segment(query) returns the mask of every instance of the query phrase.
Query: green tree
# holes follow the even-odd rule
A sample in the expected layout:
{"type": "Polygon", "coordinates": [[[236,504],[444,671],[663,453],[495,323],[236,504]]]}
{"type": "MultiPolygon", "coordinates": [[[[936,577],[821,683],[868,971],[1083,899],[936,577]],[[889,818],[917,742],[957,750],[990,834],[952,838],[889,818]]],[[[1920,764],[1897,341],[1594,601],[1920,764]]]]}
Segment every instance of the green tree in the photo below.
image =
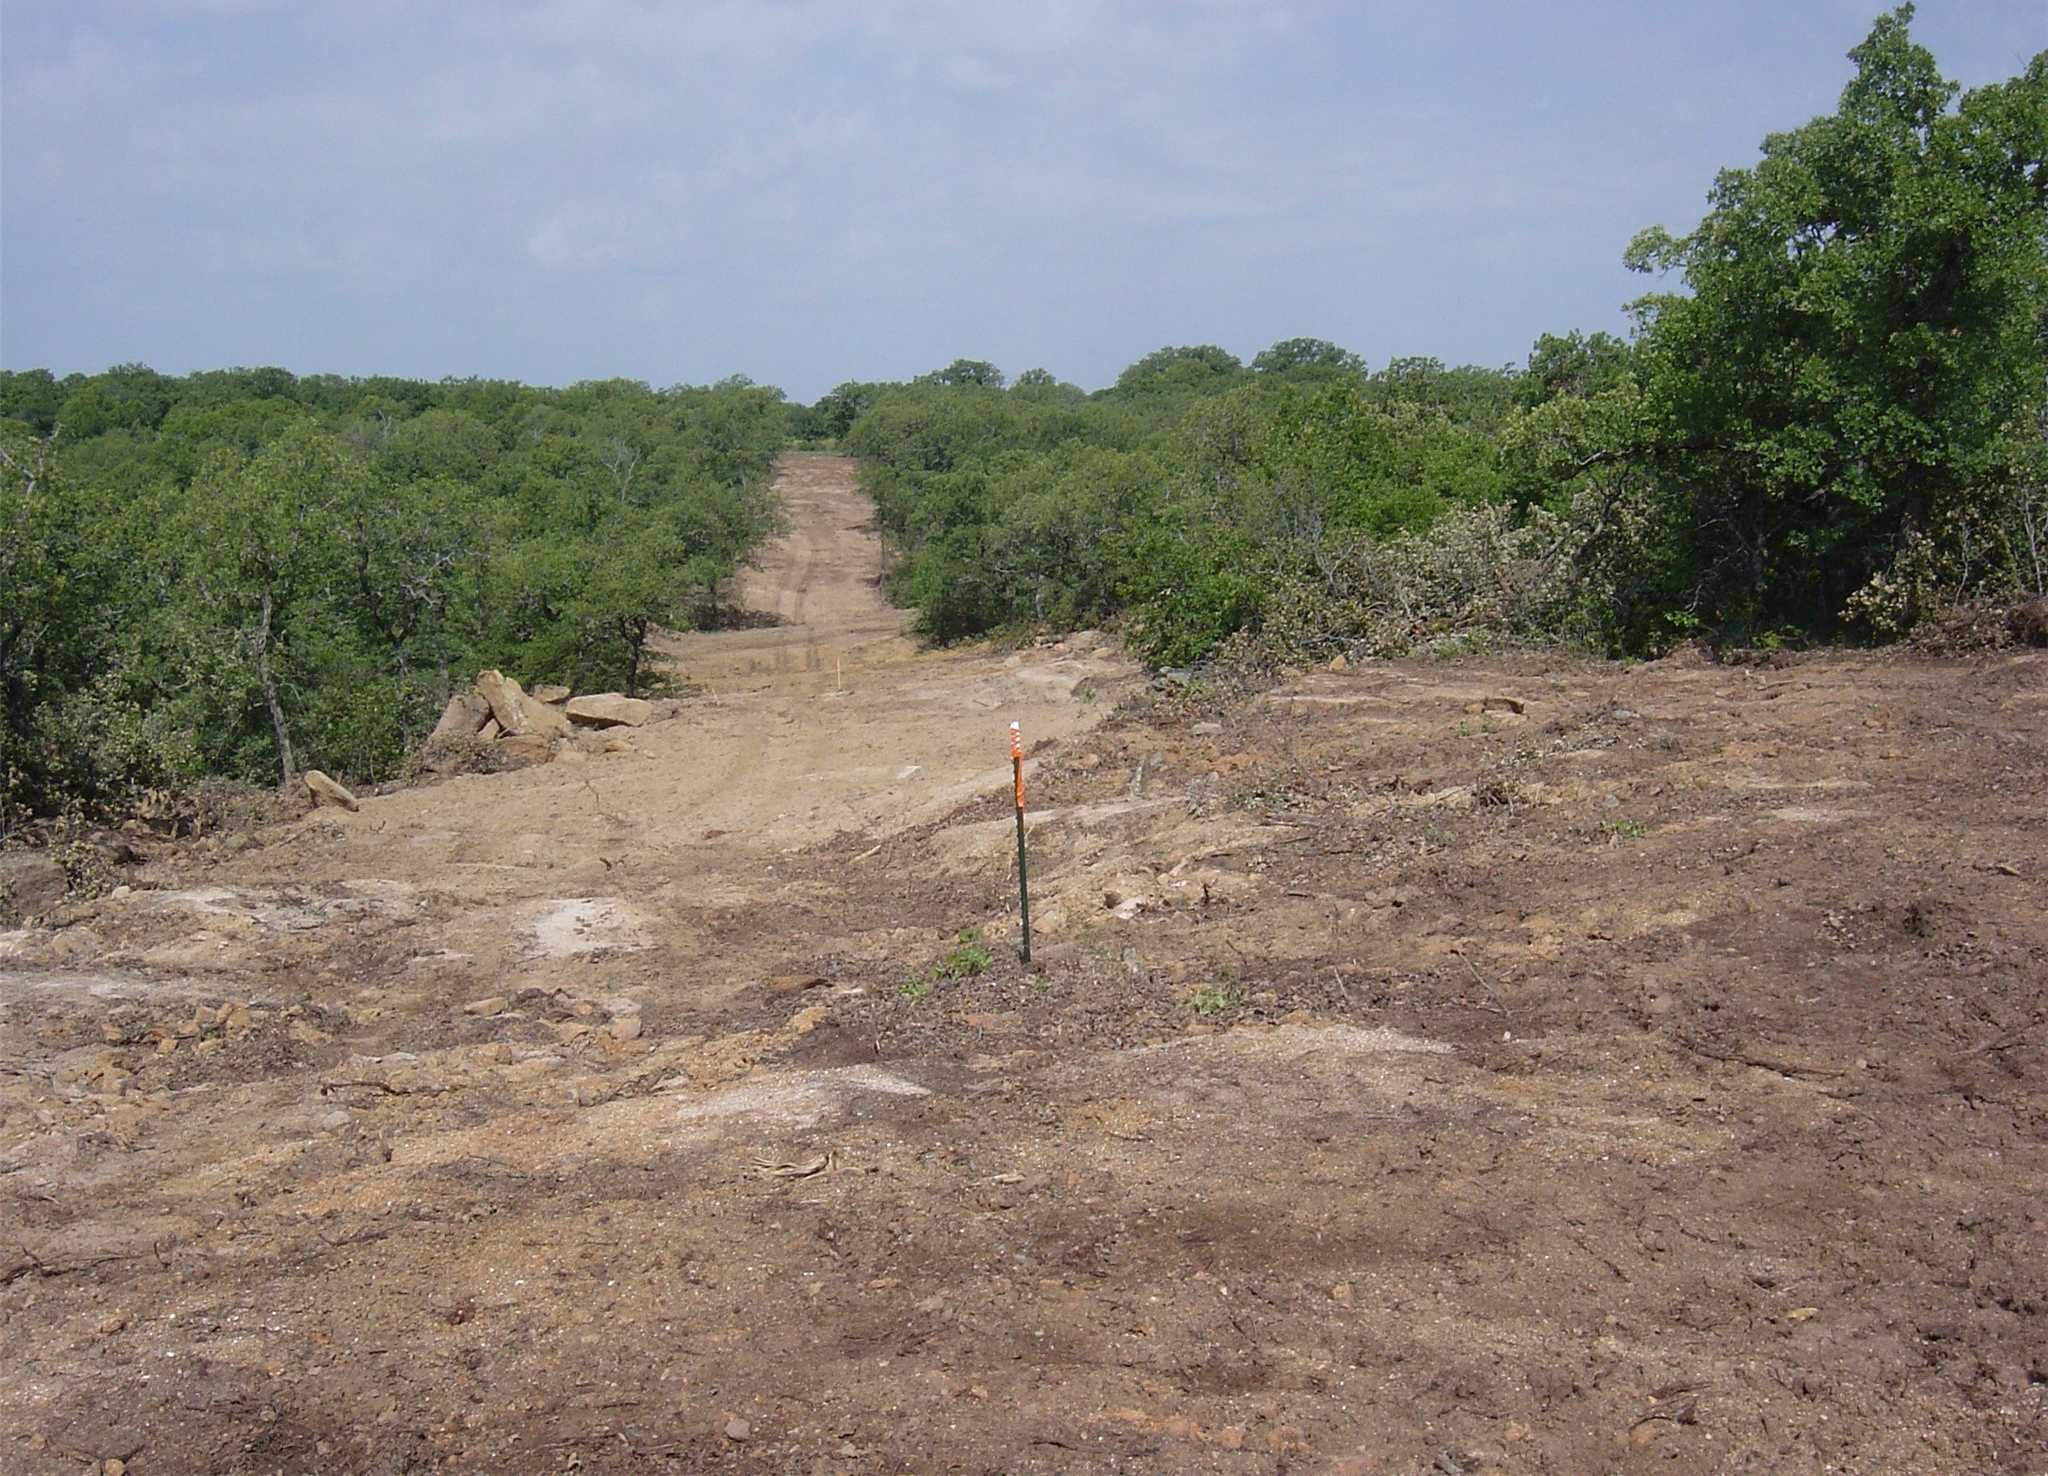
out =
{"type": "Polygon", "coordinates": [[[1910,39],[1911,5],[1887,13],[1850,55],[1857,68],[1834,113],[1765,140],[1759,164],[1719,175],[1704,220],[1686,236],[1645,230],[1627,252],[1633,269],[1680,272],[1687,290],[1640,300],[1645,411],[1656,433],[1660,475],[1708,618],[1740,625],[1784,621],[1825,628],[1836,620],[1847,598],[1921,540],[1954,540],[1984,512],[1983,500],[2006,480],[2013,433],[2042,392],[2043,329],[2048,320],[2048,52],[2034,58],[2023,76],[1958,97],[1928,52],[1910,39]]]}
{"type": "Polygon", "coordinates": [[[950,388],[973,387],[977,388],[1002,389],[1006,382],[1003,372],[990,362],[957,358],[946,367],[921,377],[917,383],[928,383],[950,388]]]}
{"type": "Polygon", "coordinates": [[[1334,375],[1359,375],[1365,372],[1364,361],[1357,355],[1327,340],[1309,337],[1297,337],[1279,341],[1254,357],[1251,366],[1254,373],[1265,375],[1305,375],[1319,377],[1334,375]]]}
{"type": "Polygon", "coordinates": [[[297,772],[286,692],[298,660],[316,638],[323,597],[339,569],[344,506],[358,493],[362,470],[333,438],[309,426],[296,426],[256,457],[245,460],[223,450],[201,472],[186,514],[182,543],[186,549],[207,551],[189,570],[190,590],[197,607],[214,630],[232,635],[269,727],[279,785],[288,785],[297,772]]]}

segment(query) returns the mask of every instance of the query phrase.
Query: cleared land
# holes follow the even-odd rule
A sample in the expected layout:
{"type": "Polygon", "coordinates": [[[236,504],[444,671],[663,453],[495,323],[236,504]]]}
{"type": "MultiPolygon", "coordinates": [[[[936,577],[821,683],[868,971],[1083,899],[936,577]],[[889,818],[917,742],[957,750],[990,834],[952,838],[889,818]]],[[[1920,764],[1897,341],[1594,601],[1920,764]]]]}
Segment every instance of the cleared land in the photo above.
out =
{"type": "Polygon", "coordinates": [[[408,1471],[2017,1472],[2048,1466],[2048,652],[1943,662],[1835,656],[1750,666],[1509,660],[1331,670],[1216,710],[1159,697],[1097,640],[1005,653],[918,653],[875,589],[878,552],[844,461],[790,460],[791,530],[751,577],[748,604],[781,623],[675,640],[666,656],[710,694],[615,755],[409,790],[234,839],[159,850],[111,896],[0,937],[0,1469],[27,1473],[408,1471]],[[1041,966],[1014,960],[1005,724],[1031,737],[1041,966]]]}

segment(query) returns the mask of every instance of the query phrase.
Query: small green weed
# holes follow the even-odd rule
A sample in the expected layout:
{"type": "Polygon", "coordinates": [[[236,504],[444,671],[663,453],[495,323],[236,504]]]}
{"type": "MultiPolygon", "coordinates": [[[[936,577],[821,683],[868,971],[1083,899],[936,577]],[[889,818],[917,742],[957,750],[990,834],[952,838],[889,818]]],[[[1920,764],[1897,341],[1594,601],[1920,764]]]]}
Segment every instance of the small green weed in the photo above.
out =
{"type": "Polygon", "coordinates": [[[1627,818],[1606,823],[1602,828],[1610,835],[1621,839],[1634,840],[1643,838],[1647,833],[1647,827],[1639,821],[1627,818]]]}
{"type": "Polygon", "coordinates": [[[934,980],[927,975],[919,974],[910,977],[899,984],[897,992],[903,998],[912,1002],[922,1001],[933,993],[935,986],[934,980]]]}
{"type": "Polygon", "coordinates": [[[958,934],[957,946],[935,967],[938,976],[945,979],[960,979],[978,976],[985,972],[991,964],[993,956],[989,948],[981,941],[977,931],[970,929],[958,934]]]}
{"type": "Polygon", "coordinates": [[[1227,987],[1218,985],[1196,987],[1188,996],[1189,1007],[1198,1015],[1204,1018],[1212,1018],[1237,1008],[1241,1002],[1235,991],[1227,987]]]}

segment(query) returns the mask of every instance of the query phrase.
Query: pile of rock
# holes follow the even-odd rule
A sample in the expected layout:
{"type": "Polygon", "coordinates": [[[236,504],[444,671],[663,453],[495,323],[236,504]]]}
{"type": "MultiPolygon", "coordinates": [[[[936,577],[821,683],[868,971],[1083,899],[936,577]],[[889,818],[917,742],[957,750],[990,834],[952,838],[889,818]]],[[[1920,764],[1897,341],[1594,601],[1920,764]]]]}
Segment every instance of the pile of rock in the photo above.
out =
{"type": "Polygon", "coordinates": [[[614,692],[576,695],[563,686],[539,685],[530,691],[497,670],[480,671],[473,688],[451,697],[421,756],[425,768],[447,772],[464,766],[479,744],[488,745],[491,768],[520,767],[564,756],[618,748],[615,737],[609,745],[605,735],[613,730],[636,728],[677,715],[681,705],[673,700],[649,701],[614,692]]]}

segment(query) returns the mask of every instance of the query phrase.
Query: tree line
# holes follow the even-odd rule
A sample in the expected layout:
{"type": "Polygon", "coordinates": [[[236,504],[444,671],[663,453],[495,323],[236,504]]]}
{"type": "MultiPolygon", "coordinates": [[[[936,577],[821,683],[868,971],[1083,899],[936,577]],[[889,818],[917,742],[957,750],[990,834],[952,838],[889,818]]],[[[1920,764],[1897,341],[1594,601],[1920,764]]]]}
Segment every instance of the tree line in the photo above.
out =
{"type": "Polygon", "coordinates": [[[777,518],[769,471],[788,434],[784,397],[741,380],[664,390],[621,379],[546,390],[503,381],[304,377],[268,367],[170,377],[130,364],[91,376],[0,372],[0,830],[67,806],[104,813],[209,777],[278,783],[307,766],[366,781],[394,775],[451,695],[483,667],[500,666],[529,680],[633,692],[650,680],[649,638],[715,618],[725,581],[777,518]]]}
{"type": "Polygon", "coordinates": [[[166,377],[134,364],[89,377],[0,372],[0,831],[66,806],[109,811],[204,776],[274,782],[309,764],[358,780],[396,773],[449,694],[485,665],[582,688],[644,685],[654,633],[714,619],[722,585],[776,520],[769,468],[788,439],[850,450],[894,552],[893,588],[934,640],[1118,622],[1138,652],[1167,666],[1231,655],[1266,662],[1522,639],[1646,653],[1700,633],[1741,641],[1897,637],[1944,604],[2042,593],[2048,581],[2048,52],[2016,77],[1961,94],[1911,36],[1909,5],[1873,25],[1835,112],[1764,140],[1757,164],[1720,173],[1692,232],[1643,231],[1625,255],[1656,287],[1631,305],[1631,334],[1545,334],[1519,367],[1456,367],[1412,356],[1378,366],[1321,338],[1287,338],[1245,362],[1217,346],[1163,347],[1091,394],[1036,368],[1011,381],[990,362],[963,359],[909,383],[845,383],[808,406],[742,380],[659,391],[623,380],[544,390],[501,381],[300,376],[269,367],[166,377]]]}
{"type": "Polygon", "coordinates": [[[1764,140],[1759,163],[1718,175],[1702,222],[1685,236],[1648,229],[1627,247],[1627,264],[1660,280],[1631,306],[1632,334],[1545,334],[1523,365],[1492,370],[1400,357],[1378,369],[1323,339],[1287,339],[1245,363],[1216,346],[1165,348],[1130,366],[1111,387],[1090,395],[1037,369],[1011,383],[991,364],[966,359],[907,384],[847,384],[792,414],[796,432],[852,450],[900,558],[894,584],[932,638],[1121,619],[1142,650],[1161,663],[1193,662],[1235,645],[1285,657],[1500,637],[1579,641],[1614,653],[1651,651],[1700,632],[1743,641],[1897,637],[1939,606],[1981,595],[2042,593],[2048,552],[2048,52],[2017,77],[1961,95],[1911,35],[1909,5],[1882,16],[1859,47],[1836,112],[1764,140]]]}

